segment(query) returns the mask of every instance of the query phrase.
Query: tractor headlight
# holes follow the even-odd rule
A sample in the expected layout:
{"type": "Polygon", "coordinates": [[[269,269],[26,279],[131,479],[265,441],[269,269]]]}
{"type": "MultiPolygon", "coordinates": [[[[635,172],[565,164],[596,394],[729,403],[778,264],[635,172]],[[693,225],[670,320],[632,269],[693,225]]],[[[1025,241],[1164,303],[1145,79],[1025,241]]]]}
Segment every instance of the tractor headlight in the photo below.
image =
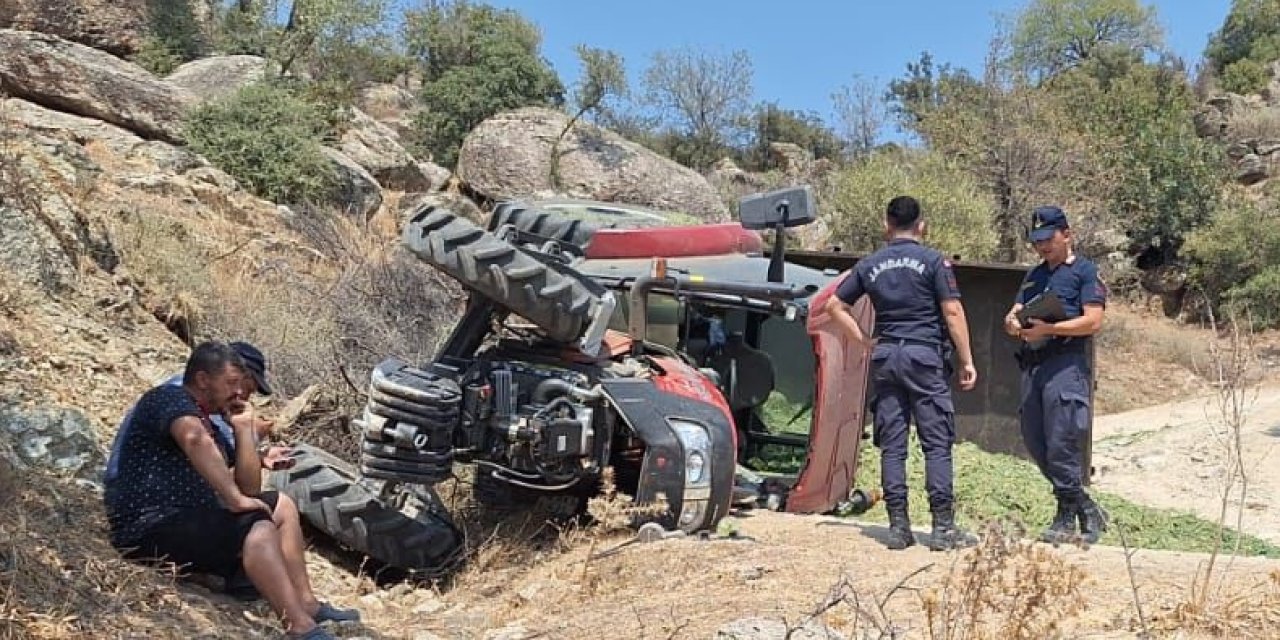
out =
{"type": "Polygon", "coordinates": [[[708,483],[710,478],[709,461],[710,439],[706,428],[698,423],[681,419],[668,419],[682,445],[684,458],[684,465],[687,485],[703,485],[708,483]]]}

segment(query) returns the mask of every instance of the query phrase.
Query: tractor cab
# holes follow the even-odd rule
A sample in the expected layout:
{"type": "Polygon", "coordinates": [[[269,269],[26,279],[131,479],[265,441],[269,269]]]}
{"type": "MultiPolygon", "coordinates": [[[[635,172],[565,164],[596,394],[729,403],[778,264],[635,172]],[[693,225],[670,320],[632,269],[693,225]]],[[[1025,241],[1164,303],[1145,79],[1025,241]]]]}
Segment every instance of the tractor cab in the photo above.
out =
{"type": "MultiPolygon", "coordinates": [[[[775,248],[767,257],[760,242],[743,252],[741,242],[724,242],[717,248],[711,238],[697,238],[700,232],[732,236],[716,226],[683,228],[679,244],[668,244],[677,255],[663,255],[663,244],[650,245],[649,258],[600,255],[598,235],[585,259],[573,265],[577,271],[616,292],[631,303],[618,305],[610,327],[638,339],[635,347],[675,351],[713,380],[723,393],[733,415],[737,431],[738,501],[794,512],[828,512],[849,495],[855,475],[863,422],[868,355],[845,339],[823,310],[842,273],[786,263],[782,244],[786,229],[815,219],[808,188],[794,188],[744,199],[740,206],[741,225],[736,233],[773,229],[775,248]],[[697,255],[680,255],[680,246],[698,244],[697,255]]],[[[870,323],[869,308],[858,308],[860,320],[870,323]]],[[[619,231],[635,239],[646,231],[619,231]]]]}

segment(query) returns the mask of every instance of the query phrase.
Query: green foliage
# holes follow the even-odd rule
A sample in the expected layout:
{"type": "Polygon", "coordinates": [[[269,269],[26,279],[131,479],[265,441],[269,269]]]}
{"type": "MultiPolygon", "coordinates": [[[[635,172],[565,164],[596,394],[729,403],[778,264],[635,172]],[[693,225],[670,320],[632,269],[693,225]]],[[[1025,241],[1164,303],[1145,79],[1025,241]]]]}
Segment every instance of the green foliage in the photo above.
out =
{"type": "Polygon", "coordinates": [[[283,85],[263,82],[251,85],[224,99],[202,105],[189,115],[185,127],[185,135],[192,149],[232,176],[252,192],[270,201],[294,204],[320,199],[326,196],[333,185],[333,169],[321,151],[322,142],[329,130],[324,110],[283,85]]]}
{"type": "Polygon", "coordinates": [[[431,2],[423,11],[406,13],[408,51],[423,72],[424,80],[420,96],[423,109],[415,121],[420,137],[418,144],[446,166],[456,163],[457,153],[466,134],[486,118],[506,110],[529,106],[557,106],[563,103],[563,85],[539,53],[540,35],[535,27],[516,12],[463,1],[444,3],[431,2]]]}
{"type": "Polygon", "coordinates": [[[147,0],[147,33],[138,50],[132,57],[132,61],[158,76],[166,75],[182,63],[193,60],[205,54],[208,49],[207,35],[203,31],[192,10],[191,2],[199,0],[147,0]]]}
{"type": "Polygon", "coordinates": [[[851,83],[840,87],[831,97],[836,118],[846,153],[853,158],[862,158],[867,156],[877,145],[882,127],[885,123],[888,104],[885,97],[873,82],[855,75],[851,83]]]}
{"type": "Polygon", "coordinates": [[[345,100],[334,106],[348,106],[357,86],[369,82],[388,81],[407,67],[404,57],[396,52],[394,43],[387,30],[387,0],[294,0],[286,5],[278,0],[241,0],[233,3],[222,12],[219,47],[228,53],[264,56],[274,62],[280,75],[292,74],[308,76],[318,83],[330,85],[324,92],[331,98],[345,100]]]}
{"type": "Polygon", "coordinates": [[[645,103],[658,111],[666,128],[665,143],[671,157],[684,164],[697,168],[706,168],[725,155],[726,149],[739,138],[747,119],[752,92],[753,72],[750,57],[745,51],[719,53],[703,49],[684,48],[657,52],[644,76],[645,103]]]}
{"type": "Polygon", "coordinates": [[[1212,36],[1205,52],[1206,59],[1221,78],[1224,90],[1245,94],[1257,92],[1265,86],[1267,79],[1266,67],[1272,62],[1280,58],[1280,0],[1234,0],[1222,27],[1212,36]]]}
{"type": "Polygon", "coordinates": [[[628,88],[624,60],[620,55],[612,51],[579,44],[575,49],[583,68],[583,72],[572,94],[572,100],[576,113],[575,118],[586,112],[600,108],[609,97],[626,95],[628,88]]]}
{"type": "MultiPolygon", "coordinates": [[[[953,450],[957,520],[963,526],[972,528],[991,520],[1014,521],[1027,527],[1030,535],[1035,535],[1053,519],[1055,504],[1048,483],[1031,463],[1008,455],[988,453],[971,443],[959,443],[953,450]]],[[[1097,492],[1093,496],[1107,510],[1113,524],[1101,540],[1101,544],[1120,546],[1118,528],[1123,527],[1129,545],[1142,548],[1203,552],[1217,548],[1217,524],[1188,513],[1142,506],[1115,495],[1097,492]]],[[[907,462],[910,511],[913,524],[929,523],[928,500],[925,490],[923,454],[913,433],[907,462]]],[[[1280,557],[1280,547],[1258,538],[1226,529],[1222,547],[1231,549],[1239,537],[1241,554],[1280,557]]],[[[863,443],[855,486],[865,488],[879,486],[879,450],[863,443]]],[[[858,518],[880,522],[887,520],[883,509],[875,508],[858,518]]]]}
{"type": "Polygon", "coordinates": [[[142,40],[138,50],[129,58],[132,62],[159,77],[167,76],[184,62],[172,49],[161,40],[153,36],[147,36],[142,40]]]}
{"type": "Polygon", "coordinates": [[[1116,49],[1131,52],[1155,51],[1161,47],[1162,36],[1152,7],[1144,6],[1137,0],[1034,0],[1016,15],[1011,41],[1011,57],[1016,67],[1034,77],[1048,78],[1097,57],[1102,50],[1116,49]]]}
{"type": "Polygon", "coordinates": [[[1208,225],[1190,234],[1186,243],[1185,252],[1191,264],[1188,283],[1192,291],[1203,293],[1213,308],[1235,311],[1247,310],[1259,327],[1280,325],[1280,275],[1275,265],[1280,264],[1280,220],[1266,214],[1260,206],[1241,194],[1232,192],[1231,197],[1225,198],[1208,225]]]}
{"type": "Polygon", "coordinates": [[[948,255],[958,255],[967,260],[987,260],[993,256],[997,245],[997,235],[989,221],[993,205],[991,198],[971,176],[939,152],[926,152],[917,154],[880,153],[837,173],[823,205],[827,212],[833,241],[847,251],[864,252],[877,248],[883,236],[884,210],[889,200],[898,195],[911,195],[921,202],[927,226],[927,243],[948,255]]]}
{"type": "Polygon", "coordinates": [[[1084,132],[1091,138],[1100,174],[1110,178],[1098,182],[1106,196],[1106,207],[1136,246],[1154,248],[1166,261],[1175,259],[1187,233],[1206,223],[1214,209],[1223,178],[1223,163],[1218,148],[1196,135],[1191,114],[1196,101],[1184,74],[1169,64],[1134,63],[1126,67],[1110,66],[1105,73],[1099,73],[1093,61],[1072,72],[1053,87],[1062,102],[1069,105],[1084,132]]]}
{"type": "Polygon", "coordinates": [[[979,87],[979,82],[963,69],[953,69],[949,64],[935,65],[931,53],[923,52],[917,62],[908,62],[905,76],[889,83],[886,99],[890,104],[890,110],[904,128],[921,135],[920,126],[935,112],[979,87]]]}
{"type": "Polygon", "coordinates": [[[751,117],[751,142],[742,160],[743,167],[749,170],[764,171],[777,168],[770,147],[770,143],[781,142],[793,143],[810,152],[817,159],[838,159],[842,151],[842,143],[835,133],[826,125],[818,114],[785,109],[772,101],[759,106],[751,117]]]}

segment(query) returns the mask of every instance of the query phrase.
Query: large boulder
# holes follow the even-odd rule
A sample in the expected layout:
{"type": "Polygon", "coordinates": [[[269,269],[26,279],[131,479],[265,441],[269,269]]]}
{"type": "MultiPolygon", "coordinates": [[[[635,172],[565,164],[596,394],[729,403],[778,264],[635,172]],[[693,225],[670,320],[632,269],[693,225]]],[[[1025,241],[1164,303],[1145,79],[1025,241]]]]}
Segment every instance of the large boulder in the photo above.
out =
{"type": "Polygon", "coordinates": [[[135,147],[144,143],[143,139],[126,129],[92,118],[88,118],[53,110],[16,98],[0,99],[0,122],[9,126],[20,126],[28,130],[67,137],[82,145],[91,142],[100,143],[116,154],[123,155],[130,153],[135,147]]]}
{"type": "Polygon", "coordinates": [[[266,74],[268,62],[264,58],[250,55],[230,55],[205,58],[183,64],[166,77],[165,81],[188,92],[201,102],[217,99],[231,94],[243,87],[261,80],[266,74]]]}
{"type": "Polygon", "coordinates": [[[322,152],[330,162],[335,173],[335,184],[330,203],[341,207],[346,213],[366,220],[381,207],[382,201],[382,190],[377,180],[361,166],[343,153],[328,147],[322,147],[322,152]]]}
{"type": "Polygon", "coordinates": [[[181,118],[193,100],[187,92],[156,78],[141,68],[104,52],[54,36],[32,32],[0,29],[0,91],[50,108],[100,120],[120,126],[145,137],[181,143],[181,118]]]}
{"type": "Polygon", "coordinates": [[[0,27],[47,33],[122,57],[136,52],[141,44],[148,27],[150,0],[0,0],[0,27]]]}
{"type": "Polygon", "coordinates": [[[352,117],[340,140],[338,150],[365,169],[384,187],[406,191],[429,191],[432,187],[432,178],[426,175],[416,159],[398,142],[398,136],[394,130],[372,118],[359,109],[352,109],[352,117]]]}
{"type": "Polygon", "coordinates": [[[496,115],[484,121],[467,136],[460,152],[457,173],[459,178],[477,192],[492,199],[516,198],[544,192],[559,192],[577,198],[642,205],[656,209],[686,213],[705,220],[721,220],[727,218],[727,210],[708,181],[698,173],[611,132],[588,124],[580,123],[567,133],[559,148],[559,185],[554,185],[551,178],[551,146],[568,122],[564,114],[543,108],[526,108],[496,115]]]}

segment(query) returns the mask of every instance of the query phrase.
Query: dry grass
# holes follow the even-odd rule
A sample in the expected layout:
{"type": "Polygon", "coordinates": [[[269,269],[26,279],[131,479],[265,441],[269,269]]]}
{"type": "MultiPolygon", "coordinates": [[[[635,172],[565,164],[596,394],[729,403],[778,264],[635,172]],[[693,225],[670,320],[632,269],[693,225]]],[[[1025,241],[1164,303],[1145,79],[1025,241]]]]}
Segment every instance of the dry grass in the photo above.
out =
{"type": "Polygon", "coordinates": [[[1200,602],[1194,597],[1178,605],[1171,611],[1154,616],[1152,627],[1156,630],[1170,632],[1174,631],[1200,633],[1211,637],[1268,639],[1280,637],[1280,571],[1273,571],[1267,579],[1250,583],[1224,585],[1222,589],[1200,602]]]}
{"type": "Polygon", "coordinates": [[[1280,108],[1268,107],[1259,109],[1247,111],[1234,117],[1231,122],[1228,137],[1233,140],[1241,141],[1252,140],[1261,140],[1280,141],[1280,108]]]}
{"type": "Polygon", "coordinates": [[[233,610],[219,608],[203,597],[175,589],[175,575],[122,561],[106,541],[100,498],[85,488],[33,473],[13,474],[0,456],[0,498],[7,507],[0,511],[0,636],[2,640],[145,637],[152,638],[192,638],[217,636],[260,637],[272,628],[250,622],[233,610]]]}
{"type": "Polygon", "coordinates": [[[981,543],[974,549],[958,557],[940,584],[925,591],[922,596],[930,640],[964,640],[986,638],[1009,640],[1028,640],[1052,637],[1059,633],[1061,624],[1079,613],[1085,606],[1083,588],[1086,578],[1084,571],[1068,562],[1049,547],[1028,541],[1021,532],[993,523],[986,526],[981,543]]]}

